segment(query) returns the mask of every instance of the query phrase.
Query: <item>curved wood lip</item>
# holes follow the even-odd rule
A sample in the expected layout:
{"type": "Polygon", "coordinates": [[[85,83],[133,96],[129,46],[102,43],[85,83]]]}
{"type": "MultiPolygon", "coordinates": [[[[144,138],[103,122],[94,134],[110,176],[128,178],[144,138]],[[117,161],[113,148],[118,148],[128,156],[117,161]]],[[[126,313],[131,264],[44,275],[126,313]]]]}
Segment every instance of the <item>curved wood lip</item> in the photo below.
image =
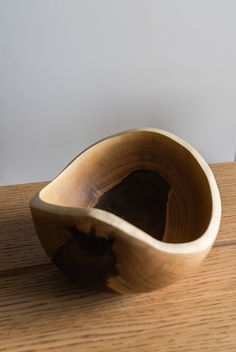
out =
{"type": "Polygon", "coordinates": [[[70,208],[70,214],[79,217],[85,217],[92,218],[107,225],[112,227],[115,230],[123,232],[128,236],[132,237],[160,251],[175,254],[188,254],[200,252],[206,250],[212,246],[218,233],[221,217],[221,201],[219,191],[213,174],[209,166],[199,153],[188,143],[182,139],[171,133],[157,128],[137,128],[124,131],[107,137],[102,139],[85,149],[70,162],[58,175],[31,200],[30,206],[44,210],[59,215],[64,215],[67,213],[66,209],[70,208]],[[208,227],[204,233],[197,239],[189,242],[177,243],[171,243],[159,241],[147,233],[137,227],[117,216],[107,211],[99,209],[93,208],[66,207],[47,202],[42,199],[42,193],[53,184],[56,179],[62,178],[65,170],[72,165],[73,162],[89,149],[90,149],[108,139],[135,132],[152,132],[163,135],[171,139],[189,151],[196,160],[203,171],[208,181],[212,199],[212,212],[208,227]]]}

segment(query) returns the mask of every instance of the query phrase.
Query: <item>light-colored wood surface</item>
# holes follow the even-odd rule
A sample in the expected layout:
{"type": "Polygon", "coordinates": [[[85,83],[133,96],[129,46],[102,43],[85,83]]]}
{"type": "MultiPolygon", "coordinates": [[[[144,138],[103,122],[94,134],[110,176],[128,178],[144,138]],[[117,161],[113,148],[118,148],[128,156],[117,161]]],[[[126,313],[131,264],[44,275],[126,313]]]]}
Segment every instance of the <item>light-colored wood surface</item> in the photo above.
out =
{"type": "Polygon", "coordinates": [[[236,243],[236,215],[235,217],[236,211],[236,162],[231,163],[217,164],[211,166],[213,172],[215,176],[217,182],[221,197],[222,205],[222,214],[220,230],[216,241],[227,241],[227,243],[231,242],[236,243]]]}
{"type": "Polygon", "coordinates": [[[72,285],[48,260],[41,249],[33,228],[28,208],[28,202],[34,193],[42,188],[45,184],[6,186],[0,188],[0,277],[0,352],[58,351],[63,352],[118,351],[236,351],[236,177],[236,163],[227,163],[212,166],[221,193],[223,212],[222,222],[216,245],[198,271],[187,278],[173,285],[155,292],[146,294],[122,296],[110,293],[103,293],[81,290],[72,285]]]}
{"type": "Polygon", "coordinates": [[[0,332],[1,340],[0,351],[22,352],[31,351],[71,351],[97,351],[104,352],[133,351],[187,351],[236,351],[236,247],[232,245],[214,248],[198,272],[181,282],[155,292],[147,294],[124,296],[108,293],[98,293],[79,290],[72,286],[57,270],[48,265],[26,270],[16,275],[2,277],[0,283],[0,332]]]}

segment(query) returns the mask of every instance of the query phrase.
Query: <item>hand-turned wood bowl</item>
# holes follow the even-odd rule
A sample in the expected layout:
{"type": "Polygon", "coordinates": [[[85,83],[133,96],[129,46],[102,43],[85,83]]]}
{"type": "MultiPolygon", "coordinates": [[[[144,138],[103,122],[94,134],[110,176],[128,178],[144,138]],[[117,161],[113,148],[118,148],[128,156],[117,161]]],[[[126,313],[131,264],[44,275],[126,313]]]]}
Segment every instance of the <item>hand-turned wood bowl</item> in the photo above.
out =
{"type": "Polygon", "coordinates": [[[209,167],[196,150],[179,138],[162,130],[147,128],[127,131],[107,138],[93,145],[78,156],[48,185],[32,199],[30,205],[35,226],[43,247],[54,263],[67,274],[84,286],[102,283],[120,293],[151,291],[172,283],[194,270],[204,259],[212,246],[217,235],[221,216],[221,203],[216,181],[209,167]]]}

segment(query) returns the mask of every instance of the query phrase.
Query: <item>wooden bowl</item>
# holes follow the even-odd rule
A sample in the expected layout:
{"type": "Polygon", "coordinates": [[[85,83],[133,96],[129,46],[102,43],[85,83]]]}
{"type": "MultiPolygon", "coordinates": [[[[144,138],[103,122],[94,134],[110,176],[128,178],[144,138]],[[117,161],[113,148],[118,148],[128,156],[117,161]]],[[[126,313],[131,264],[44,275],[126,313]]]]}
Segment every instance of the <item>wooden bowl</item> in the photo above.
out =
{"type": "Polygon", "coordinates": [[[213,244],[218,232],[221,215],[221,204],[219,192],[212,171],[196,150],[179,138],[162,130],[147,128],[127,131],[107,138],[93,145],[78,156],[48,185],[32,199],[30,204],[34,223],[42,245],[52,261],[67,274],[84,286],[102,283],[119,293],[151,291],[173,283],[195,269],[203,261],[213,244]]]}

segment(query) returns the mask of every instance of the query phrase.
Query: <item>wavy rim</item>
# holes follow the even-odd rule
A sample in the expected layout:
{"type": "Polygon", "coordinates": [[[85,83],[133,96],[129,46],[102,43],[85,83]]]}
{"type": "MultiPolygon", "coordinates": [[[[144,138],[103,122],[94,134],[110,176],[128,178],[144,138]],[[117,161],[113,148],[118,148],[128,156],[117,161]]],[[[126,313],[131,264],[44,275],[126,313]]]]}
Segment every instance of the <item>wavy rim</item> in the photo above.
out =
{"type": "MultiPolygon", "coordinates": [[[[86,216],[94,218],[123,232],[130,236],[148,244],[157,249],[166,252],[176,254],[188,254],[206,250],[212,246],[217,236],[220,224],[221,216],[221,202],[220,195],[216,181],[212,171],[209,166],[197,150],[184,140],[171,133],[161,129],[153,128],[138,128],[134,129],[131,129],[117,133],[102,139],[85,149],[70,162],[48,185],[41,190],[37,196],[43,209],[48,210],[48,205],[53,205],[55,212],[63,214],[65,208],[68,208],[78,216],[86,216]],[[53,204],[42,199],[42,193],[48,189],[58,178],[62,178],[66,169],[72,165],[75,160],[88,150],[108,139],[111,139],[126,134],[132,133],[135,132],[152,132],[166,136],[173,140],[185,148],[196,160],[203,171],[208,181],[210,189],[212,201],[212,210],[209,224],[205,232],[197,239],[189,242],[175,243],[171,243],[159,241],[142,230],[112,213],[99,209],[92,208],[66,207],[53,204]]],[[[34,203],[34,198],[30,204],[34,203]]]]}

